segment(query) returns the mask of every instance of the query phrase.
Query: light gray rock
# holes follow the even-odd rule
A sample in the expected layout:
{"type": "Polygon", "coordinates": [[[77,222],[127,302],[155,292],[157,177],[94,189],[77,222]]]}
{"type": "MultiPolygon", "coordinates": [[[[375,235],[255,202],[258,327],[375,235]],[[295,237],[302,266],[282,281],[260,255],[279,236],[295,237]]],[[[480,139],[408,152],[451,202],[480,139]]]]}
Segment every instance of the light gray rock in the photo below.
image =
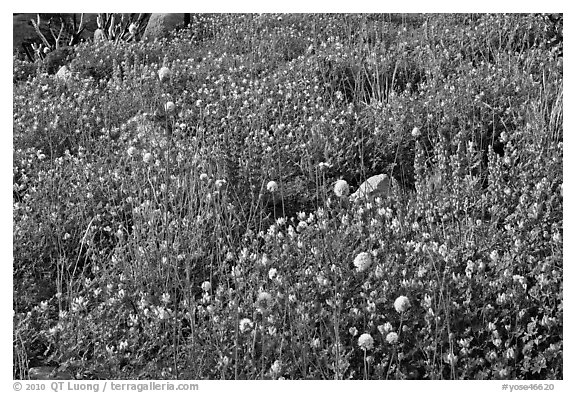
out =
{"type": "Polygon", "coordinates": [[[376,197],[385,197],[390,194],[394,186],[395,182],[389,178],[387,174],[380,174],[368,178],[365,182],[361,184],[357,191],[350,196],[350,200],[353,201],[369,198],[376,197]]]}
{"type": "Polygon", "coordinates": [[[143,35],[143,39],[153,40],[167,37],[170,32],[175,30],[176,28],[184,25],[184,14],[162,13],[153,13],[150,17],[143,35]]]}
{"type": "Polygon", "coordinates": [[[69,380],[73,379],[73,375],[67,371],[59,371],[57,367],[43,366],[33,367],[29,369],[28,373],[31,380],[69,380]]]}
{"type": "Polygon", "coordinates": [[[68,83],[72,78],[72,73],[68,67],[64,65],[65,66],[60,67],[60,68],[55,75],[55,77],[63,82],[68,83]]]}
{"type": "Polygon", "coordinates": [[[94,42],[106,41],[106,37],[103,30],[98,28],[94,31],[93,38],[94,42]]]}

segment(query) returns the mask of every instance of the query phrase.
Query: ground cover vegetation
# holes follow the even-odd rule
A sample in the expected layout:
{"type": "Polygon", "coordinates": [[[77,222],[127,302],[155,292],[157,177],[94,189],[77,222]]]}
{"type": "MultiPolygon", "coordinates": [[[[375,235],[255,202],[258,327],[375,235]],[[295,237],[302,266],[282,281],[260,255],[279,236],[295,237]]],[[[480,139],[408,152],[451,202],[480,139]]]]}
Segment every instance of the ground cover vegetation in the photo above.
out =
{"type": "Polygon", "coordinates": [[[542,379],[563,377],[563,216],[562,174],[563,106],[562,19],[548,15],[205,15],[191,15],[191,26],[162,41],[108,41],[79,43],[70,49],[68,72],[54,76],[41,65],[14,57],[13,112],[13,316],[14,378],[27,378],[29,368],[48,364],[79,378],[160,379],[542,379]],[[390,194],[351,202],[346,196],[369,176],[385,172],[396,181],[390,194]]]}

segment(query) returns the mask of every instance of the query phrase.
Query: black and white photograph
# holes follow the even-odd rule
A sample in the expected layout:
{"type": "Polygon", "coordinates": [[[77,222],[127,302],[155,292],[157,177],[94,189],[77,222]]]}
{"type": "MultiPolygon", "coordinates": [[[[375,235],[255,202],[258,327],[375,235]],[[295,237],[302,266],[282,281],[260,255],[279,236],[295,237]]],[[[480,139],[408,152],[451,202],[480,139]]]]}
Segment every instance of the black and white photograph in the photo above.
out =
{"type": "Polygon", "coordinates": [[[55,386],[68,391],[134,391],[139,380],[151,389],[171,382],[176,390],[202,390],[202,381],[321,380],[381,381],[381,389],[398,380],[499,380],[493,391],[535,390],[553,390],[564,379],[563,166],[563,12],[554,13],[366,12],[333,13],[328,6],[325,12],[111,13],[13,13],[12,154],[12,375],[14,390],[55,386]]]}

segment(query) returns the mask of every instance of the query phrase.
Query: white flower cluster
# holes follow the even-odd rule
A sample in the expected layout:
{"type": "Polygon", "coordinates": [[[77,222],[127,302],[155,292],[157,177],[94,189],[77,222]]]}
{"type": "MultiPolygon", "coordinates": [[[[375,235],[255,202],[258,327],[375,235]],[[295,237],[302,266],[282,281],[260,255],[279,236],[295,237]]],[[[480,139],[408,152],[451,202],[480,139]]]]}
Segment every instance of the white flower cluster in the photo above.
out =
{"type": "Polygon", "coordinates": [[[372,258],[370,253],[366,252],[361,252],[355,257],[354,262],[357,272],[362,272],[366,270],[371,266],[372,262],[372,258]]]}

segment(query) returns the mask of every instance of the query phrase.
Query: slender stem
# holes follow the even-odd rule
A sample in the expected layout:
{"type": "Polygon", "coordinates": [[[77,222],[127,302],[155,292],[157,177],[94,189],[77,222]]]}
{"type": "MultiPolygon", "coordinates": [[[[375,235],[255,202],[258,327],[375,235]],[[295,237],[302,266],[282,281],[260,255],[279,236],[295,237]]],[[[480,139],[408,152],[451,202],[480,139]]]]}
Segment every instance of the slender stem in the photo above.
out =
{"type": "Polygon", "coordinates": [[[368,378],[367,367],[366,352],[366,348],[364,348],[364,379],[367,380],[368,378]]]}

